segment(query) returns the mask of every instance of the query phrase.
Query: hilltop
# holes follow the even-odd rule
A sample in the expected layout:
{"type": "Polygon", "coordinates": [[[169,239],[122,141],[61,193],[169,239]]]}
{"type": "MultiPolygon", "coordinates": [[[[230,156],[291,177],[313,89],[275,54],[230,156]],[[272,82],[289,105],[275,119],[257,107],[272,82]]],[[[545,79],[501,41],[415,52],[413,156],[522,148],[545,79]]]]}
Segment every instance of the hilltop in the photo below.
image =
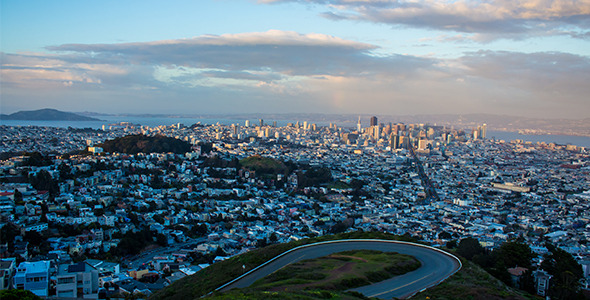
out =
{"type": "MultiPolygon", "coordinates": [[[[223,284],[273,257],[290,249],[306,244],[329,240],[348,239],[378,239],[415,241],[407,237],[378,232],[352,232],[306,239],[283,244],[276,244],[254,250],[214,264],[193,275],[181,279],[151,296],[151,299],[195,299],[207,295],[223,284]]],[[[464,268],[447,280],[444,285],[444,290],[434,287],[416,295],[420,299],[433,299],[433,295],[441,294],[450,299],[464,292],[473,293],[478,293],[478,299],[486,299],[486,295],[491,299],[497,299],[501,297],[512,299],[526,299],[527,297],[502,283],[474,264],[463,260],[464,268]]],[[[258,283],[259,287],[253,287],[242,289],[235,289],[224,293],[218,292],[209,295],[208,299],[258,299],[262,298],[283,299],[315,299],[326,298],[353,299],[365,299],[362,295],[352,292],[345,292],[346,288],[342,290],[319,287],[308,290],[289,288],[292,282],[286,281],[285,286],[277,285],[277,278],[269,278],[258,283]],[[271,284],[265,283],[270,280],[271,284]]],[[[300,273],[305,271],[299,270],[300,273]]],[[[362,276],[359,281],[363,280],[362,276]]]]}
{"type": "Polygon", "coordinates": [[[31,111],[20,111],[9,115],[3,114],[0,115],[0,119],[7,120],[19,120],[42,121],[101,121],[98,119],[84,116],[73,113],[60,111],[59,110],[46,108],[46,109],[35,110],[31,111]]]}
{"type": "Polygon", "coordinates": [[[166,153],[170,152],[178,154],[183,154],[191,150],[191,145],[184,141],[170,137],[160,136],[147,136],[139,134],[135,135],[130,135],[106,141],[98,146],[102,147],[107,152],[116,152],[129,154],[146,153],[166,153]]]}

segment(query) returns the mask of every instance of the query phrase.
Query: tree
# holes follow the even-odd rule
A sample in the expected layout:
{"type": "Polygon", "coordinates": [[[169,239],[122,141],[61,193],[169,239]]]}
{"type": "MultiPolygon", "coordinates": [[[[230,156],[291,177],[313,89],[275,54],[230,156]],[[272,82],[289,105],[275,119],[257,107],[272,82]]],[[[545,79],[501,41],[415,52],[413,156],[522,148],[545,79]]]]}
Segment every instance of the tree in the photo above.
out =
{"type": "Polygon", "coordinates": [[[366,186],[366,182],[362,180],[357,179],[355,178],[354,180],[353,178],[349,184],[353,189],[358,190],[362,189],[365,184],[366,186]]]}
{"type": "Polygon", "coordinates": [[[443,239],[451,239],[451,234],[447,233],[449,232],[443,231],[438,234],[438,238],[443,239]]]}
{"type": "Polygon", "coordinates": [[[502,244],[500,248],[494,252],[497,256],[496,255],[497,260],[501,260],[505,266],[509,267],[513,267],[517,266],[526,268],[531,270],[532,260],[536,256],[531,249],[527,244],[514,241],[510,241],[502,244]]]}
{"type": "Polygon", "coordinates": [[[34,188],[38,190],[47,190],[50,194],[56,196],[59,191],[59,187],[57,183],[53,178],[50,173],[44,170],[40,170],[35,176],[30,176],[29,181],[34,188]]]}
{"type": "Polygon", "coordinates": [[[29,157],[24,161],[23,165],[28,166],[47,166],[52,164],[52,162],[49,158],[42,155],[41,153],[37,152],[33,152],[29,153],[24,153],[25,156],[29,157]]]}
{"type": "Polygon", "coordinates": [[[270,235],[269,240],[272,243],[276,243],[278,239],[277,236],[275,232],[274,232],[270,235]]]}
{"type": "Polygon", "coordinates": [[[23,201],[23,196],[21,192],[17,189],[15,189],[14,194],[14,199],[15,203],[19,203],[19,202],[23,201]]]}
{"type": "Polygon", "coordinates": [[[0,290],[0,299],[5,300],[41,300],[42,298],[36,295],[30,291],[29,290],[13,289],[11,290],[0,290]]]}
{"type": "Polygon", "coordinates": [[[580,280],[583,276],[583,269],[576,261],[572,255],[562,249],[547,243],[546,247],[548,248],[549,252],[541,264],[541,268],[553,276],[549,289],[549,293],[552,298],[561,299],[572,299],[579,296],[580,290],[580,280]]]}
{"type": "Polygon", "coordinates": [[[456,240],[451,240],[446,243],[446,247],[450,249],[453,249],[457,247],[457,243],[456,240]]]}
{"type": "Polygon", "coordinates": [[[167,236],[161,233],[158,233],[157,236],[157,244],[164,247],[168,245],[168,240],[167,236]]]}
{"type": "Polygon", "coordinates": [[[29,231],[27,231],[24,236],[24,239],[30,243],[35,246],[39,246],[44,240],[43,236],[38,232],[33,230],[29,231]]]}
{"type": "Polygon", "coordinates": [[[457,249],[457,253],[465,258],[469,260],[472,260],[475,255],[484,253],[484,250],[477,239],[470,237],[466,238],[465,238],[460,241],[457,249]]]}

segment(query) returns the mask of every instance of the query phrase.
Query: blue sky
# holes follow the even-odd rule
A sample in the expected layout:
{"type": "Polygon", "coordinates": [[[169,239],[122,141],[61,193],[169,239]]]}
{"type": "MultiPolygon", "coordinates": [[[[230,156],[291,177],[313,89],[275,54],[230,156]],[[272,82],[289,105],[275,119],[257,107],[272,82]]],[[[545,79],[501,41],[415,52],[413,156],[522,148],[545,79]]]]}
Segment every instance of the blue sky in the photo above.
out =
{"type": "Polygon", "coordinates": [[[290,112],[412,114],[455,113],[491,113],[539,117],[584,118],[590,114],[590,1],[511,0],[491,1],[375,0],[209,1],[24,1],[5,0],[1,2],[1,113],[48,107],[69,111],[91,111],[109,113],[234,113],[249,112],[286,113],[290,112]]]}

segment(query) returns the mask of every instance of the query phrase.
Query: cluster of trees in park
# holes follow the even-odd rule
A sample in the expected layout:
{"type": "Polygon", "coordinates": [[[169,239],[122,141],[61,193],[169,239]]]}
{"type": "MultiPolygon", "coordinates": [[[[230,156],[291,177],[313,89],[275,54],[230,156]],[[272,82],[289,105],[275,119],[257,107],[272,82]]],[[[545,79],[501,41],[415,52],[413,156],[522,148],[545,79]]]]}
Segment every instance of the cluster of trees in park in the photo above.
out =
{"type": "Polygon", "coordinates": [[[148,229],[144,229],[137,232],[130,231],[121,236],[119,244],[114,248],[110,251],[112,255],[119,256],[135,255],[139,253],[143,249],[148,246],[155,243],[161,246],[167,246],[167,237],[163,234],[154,232],[148,229]]]}
{"type": "Polygon", "coordinates": [[[105,152],[116,152],[129,154],[146,153],[168,153],[170,152],[178,154],[182,154],[191,151],[191,147],[190,143],[174,138],[159,135],[153,136],[147,136],[139,134],[135,135],[130,135],[123,137],[116,138],[112,140],[108,140],[99,145],[105,152]]]}
{"type": "MultiPolygon", "coordinates": [[[[521,267],[528,269],[522,276],[517,287],[526,291],[532,294],[536,294],[536,289],[533,276],[533,272],[535,269],[532,264],[532,260],[537,256],[526,243],[516,240],[507,241],[498,248],[492,251],[489,251],[483,248],[477,239],[471,237],[463,239],[456,245],[447,245],[451,247],[456,246],[456,253],[461,256],[479,265],[492,275],[509,285],[513,285],[511,276],[508,272],[508,268],[521,267]]],[[[583,277],[583,270],[580,264],[579,265],[572,255],[562,249],[548,243],[544,246],[548,249],[548,253],[544,255],[543,260],[540,265],[541,269],[552,275],[548,292],[551,299],[585,299],[581,292],[581,283],[580,281],[583,277]]]]}
{"type": "Polygon", "coordinates": [[[311,166],[307,164],[298,163],[291,161],[283,161],[258,155],[254,155],[240,160],[234,159],[228,160],[215,156],[206,158],[203,162],[202,167],[210,167],[208,174],[215,177],[224,178],[235,176],[235,174],[228,174],[215,169],[218,168],[231,168],[249,170],[255,172],[257,177],[270,180],[275,179],[278,174],[286,176],[294,172],[297,176],[299,186],[304,187],[319,186],[326,185],[334,180],[333,179],[331,171],[328,167],[311,166]]]}

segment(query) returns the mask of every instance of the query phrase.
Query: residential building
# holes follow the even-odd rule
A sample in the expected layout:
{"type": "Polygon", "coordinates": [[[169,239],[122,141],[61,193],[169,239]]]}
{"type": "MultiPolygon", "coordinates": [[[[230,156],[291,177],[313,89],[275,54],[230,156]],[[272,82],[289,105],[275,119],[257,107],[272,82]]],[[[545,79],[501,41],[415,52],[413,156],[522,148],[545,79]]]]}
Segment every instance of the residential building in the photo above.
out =
{"type": "Polygon", "coordinates": [[[28,290],[41,297],[47,297],[49,294],[49,279],[50,261],[39,261],[35,262],[23,262],[19,264],[14,277],[14,288],[28,290]]]}
{"type": "Polygon", "coordinates": [[[15,272],[16,262],[16,258],[8,258],[0,260],[0,290],[9,289],[13,288],[12,287],[12,282],[13,276],[15,272]]]}
{"type": "Polygon", "coordinates": [[[76,298],[85,295],[94,294],[98,293],[99,283],[98,276],[99,272],[96,268],[85,262],[80,262],[80,263],[69,265],[60,265],[58,269],[56,291],[56,297],[71,297],[76,298]]]}

